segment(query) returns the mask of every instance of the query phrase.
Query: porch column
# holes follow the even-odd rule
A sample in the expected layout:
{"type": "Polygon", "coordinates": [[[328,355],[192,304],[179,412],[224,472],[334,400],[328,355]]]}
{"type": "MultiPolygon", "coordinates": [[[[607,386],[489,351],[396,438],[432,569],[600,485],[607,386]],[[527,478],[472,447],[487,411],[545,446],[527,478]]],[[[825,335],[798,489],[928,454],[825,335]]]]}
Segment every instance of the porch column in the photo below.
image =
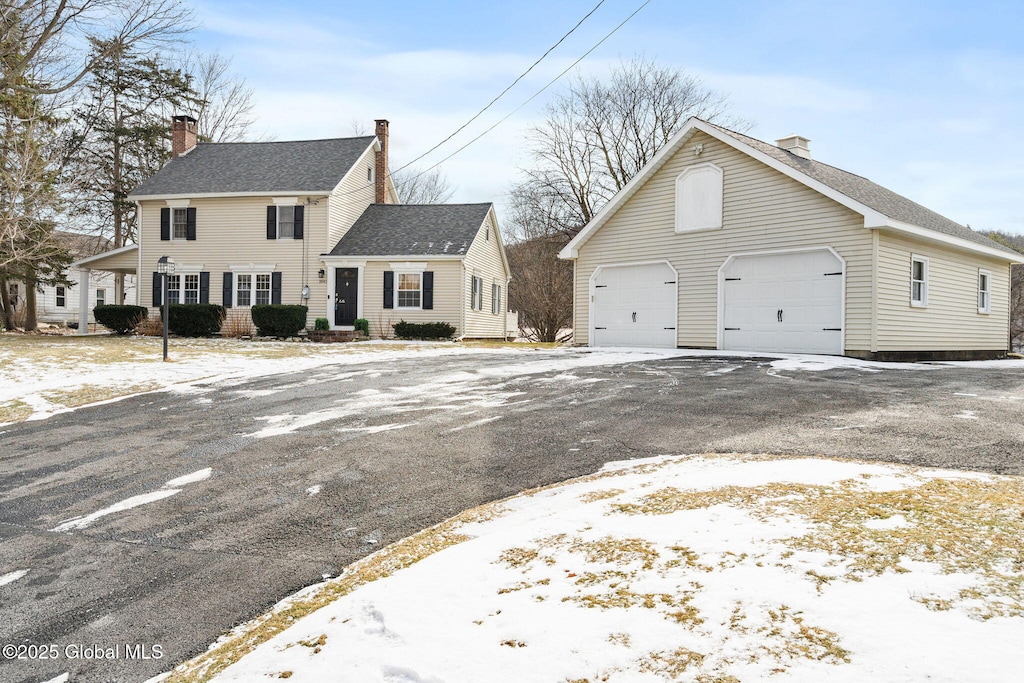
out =
{"type": "Polygon", "coordinates": [[[90,269],[86,268],[79,268],[79,320],[78,335],[87,334],[89,330],[89,304],[90,282],[90,269]]]}

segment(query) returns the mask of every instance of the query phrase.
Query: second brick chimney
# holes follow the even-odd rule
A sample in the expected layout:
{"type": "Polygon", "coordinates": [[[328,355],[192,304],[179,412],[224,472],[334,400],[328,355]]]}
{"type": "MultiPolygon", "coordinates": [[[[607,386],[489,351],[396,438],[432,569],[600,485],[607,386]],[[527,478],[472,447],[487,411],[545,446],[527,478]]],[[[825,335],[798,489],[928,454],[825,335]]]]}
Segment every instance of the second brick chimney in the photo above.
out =
{"type": "Polygon", "coordinates": [[[175,158],[187,152],[196,146],[198,138],[197,131],[197,120],[187,115],[176,115],[172,117],[172,158],[175,158]]]}
{"type": "Polygon", "coordinates": [[[388,163],[388,148],[389,122],[384,119],[377,119],[375,123],[375,133],[380,145],[380,150],[376,153],[374,178],[375,190],[375,203],[387,203],[387,179],[389,170],[388,163]]]}

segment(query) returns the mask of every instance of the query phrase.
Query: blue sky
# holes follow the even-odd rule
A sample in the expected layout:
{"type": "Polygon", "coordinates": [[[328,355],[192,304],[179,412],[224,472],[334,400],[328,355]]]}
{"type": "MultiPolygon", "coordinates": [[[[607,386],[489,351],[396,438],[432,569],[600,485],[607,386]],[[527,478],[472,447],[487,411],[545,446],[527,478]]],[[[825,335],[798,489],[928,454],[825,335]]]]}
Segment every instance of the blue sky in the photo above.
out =
{"type": "MultiPolygon", "coordinates": [[[[957,221],[982,230],[1024,231],[1024,2],[1000,2],[692,2],[655,0],[580,65],[583,74],[604,75],[613,64],[638,54],[682,69],[731,96],[732,112],[755,123],[750,135],[769,141],[795,132],[811,139],[812,157],[867,177],[957,221]]],[[[596,4],[598,0],[497,3],[467,2],[240,2],[236,0],[196,0],[197,45],[233,57],[235,68],[256,92],[257,130],[279,140],[348,136],[371,128],[374,117],[391,120],[392,167],[417,157],[456,129],[505,87],[596,4]]],[[[452,201],[497,201],[500,207],[509,185],[529,160],[525,152],[525,132],[541,118],[543,105],[557,84],[494,131],[441,167],[457,191],[452,201]]],[[[482,118],[419,166],[436,162],[510,112],[586,51],[641,4],[643,0],[607,0],[591,18],[482,118]]]]}

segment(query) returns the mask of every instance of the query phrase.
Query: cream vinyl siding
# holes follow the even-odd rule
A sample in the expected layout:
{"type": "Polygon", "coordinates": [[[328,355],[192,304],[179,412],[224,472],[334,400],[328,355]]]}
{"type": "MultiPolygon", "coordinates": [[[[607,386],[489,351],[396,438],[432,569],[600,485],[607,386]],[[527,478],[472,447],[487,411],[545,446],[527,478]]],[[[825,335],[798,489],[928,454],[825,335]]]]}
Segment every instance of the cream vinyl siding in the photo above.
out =
{"type": "Polygon", "coordinates": [[[507,308],[507,282],[508,276],[501,256],[499,235],[489,212],[470,247],[464,260],[465,267],[463,287],[463,297],[465,309],[465,330],[461,335],[472,338],[501,338],[505,336],[506,318],[504,313],[507,308]],[[483,279],[482,303],[481,310],[472,310],[472,284],[471,279],[475,274],[483,279]],[[495,282],[501,287],[501,308],[498,314],[491,314],[491,287],[495,282]],[[490,230],[490,240],[486,239],[486,230],[490,230]]]}
{"type": "Polygon", "coordinates": [[[730,254],[831,246],[846,262],[845,349],[866,349],[870,346],[872,289],[872,234],[863,227],[863,217],[807,187],[700,131],[675,155],[581,247],[576,265],[574,329],[576,344],[589,344],[590,279],[596,266],[669,260],[678,272],[678,346],[716,349],[718,326],[718,270],[730,254]],[[723,228],[675,234],[675,180],[688,166],[710,162],[723,169],[723,228]],[[703,144],[703,152],[696,157],[694,147],[703,144]]]}
{"type": "Polygon", "coordinates": [[[364,211],[374,200],[374,185],[366,180],[366,169],[375,165],[375,153],[371,145],[353,166],[348,174],[333,191],[327,201],[329,208],[329,229],[323,241],[314,243],[324,247],[322,253],[330,252],[364,211]]]}
{"type": "MultiPolygon", "coordinates": [[[[196,208],[196,240],[160,241],[160,210],[168,205],[162,200],[142,200],[141,239],[140,243],[141,269],[138,280],[142,306],[152,307],[152,273],[157,270],[157,260],[165,255],[173,258],[178,265],[199,267],[210,274],[209,303],[222,304],[222,272],[231,271],[231,265],[272,264],[275,272],[282,273],[281,304],[304,304],[309,306],[307,325],[312,326],[316,317],[327,317],[326,302],[326,284],[318,281],[318,270],[325,267],[319,258],[326,240],[328,207],[323,200],[319,205],[306,205],[304,212],[304,239],[266,239],[267,216],[266,207],[273,204],[273,196],[259,197],[194,199],[188,206],[196,208]],[[308,302],[300,298],[303,284],[308,284],[311,291],[308,302]]],[[[298,202],[303,203],[306,198],[301,196],[298,202]]]]}
{"type": "Polygon", "coordinates": [[[878,286],[877,351],[925,351],[954,349],[971,350],[1004,350],[1008,348],[1009,267],[1006,262],[947,249],[941,246],[880,231],[878,237],[878,286]],[[927,307],[910,306],[911,260],[912,255],[928,258],[927,307]],[[989,313],[978,313],[978,269],[990,271],[991,308],[989,313]]]}
{"type": "MultiPolygon", "coordinates": [[[[395,336],[391,325],[402,320],[415,323],[446,322],[461,329],[461,282],[462,263],[458,259],[444,261],[427,261],[426,271],[432,271],[434,275],[433,309],[429,310],[383,308],[383,295],[384,271],[391,270],[389,261],[367,261],[364,271],[362,299],[363,303],[363,316],[369,323],[371,336],[378,337],[383,326],[388,336],[395,336]]],[[[461,330],[457,328],[456,336],[461,335],[461,330]]]]}

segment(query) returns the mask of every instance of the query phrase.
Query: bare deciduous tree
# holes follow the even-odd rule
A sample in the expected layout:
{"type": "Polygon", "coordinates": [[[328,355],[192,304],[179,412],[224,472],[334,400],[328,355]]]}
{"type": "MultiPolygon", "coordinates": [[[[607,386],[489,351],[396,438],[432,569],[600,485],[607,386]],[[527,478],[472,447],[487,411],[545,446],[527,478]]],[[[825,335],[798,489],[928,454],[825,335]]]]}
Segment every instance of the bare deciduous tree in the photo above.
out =
{"type": "Polygon", "coordinates": [[[562,329],[571,325],[572,299],[572,264],[557,260],[557,252],[590,221],[608,200],[631,180],[677,132],[691,115],[743,131],[750,124],[729,115],[728,98],[677,68],[661,66],[641,56],[613,68],[608,79],[577,77],[547,105],[544,121],[529,132],[533,165],[523,171],[524,179],[511,188],[512,208],[509,234],[520,242],[508,248],[513,277],[509,300],[520,315],[521,326],[538,339],[555,342],[562,329]]]}
{"type": "Polygon", "coordinates": [[[546,107],[544,122],[530,131],[532,167],[526,170],[524,183],[533,192],[547,195],[561,207],[555,213],[560,231],[572,236],[589,222],[600,208],[652,159],[690,117],[695,116],[736,129],[748,129],[748,122],[728,115],[728,96],[704,86],[700,80],[674,67],[660,66],[646,58],[635,58],[612,69],[608,82],[593,78],[575,77],[565,92],[556,96],[546,107]]]}
{"type": "MultiPolygon", "coordinates": [[[[254,122],[253,109],[253,92],[243,79],[231,71],[231,59],[218,53],[189,52],[182,58],[177,68],[190,76],[190,85],[196,97],[187,103],[184,112],[197,120],[199,137],[203,140],[213,142],[234,142],[252,139],[251,128],[254,122]]],[[[175,111],[166,114],[177,114],[183,112],[175,111]]]]}
{"type": "Polygon", "coordinates": [[[411,167],[391,174],[392,179],[397,189],[399,196],[403,204],[439,204],[448,201],[455,191],[446,177],[437,169],[421,173],[411,167]]]}
{"type": "Polygon", "coordinates": [[[0,43],[17,43],[19,48],[10,59],[5,59],[0,77],[0,91],[15,91],[39,95],[54,94],[73,88],[91,72],[96,62],[143,43],[151,43],[179,36],[191,29],[191,11],[179,0],[12,0],[4,3],[0,17],[0,43]],[[98,53],[91,49],[95,41],[105,44],[105,51],[98,53]]]}
{"type": "MultiPolygon", "coordinates": [[[[1024,264],[1011,265],[1010,276],[1010,340],[1011,350],[1024,351],[1024,264]]],[[[999,231],[990,231],[986,236],[1016,251],[1024,253],[1024,235],[1015,235],[999,231]]]]}

